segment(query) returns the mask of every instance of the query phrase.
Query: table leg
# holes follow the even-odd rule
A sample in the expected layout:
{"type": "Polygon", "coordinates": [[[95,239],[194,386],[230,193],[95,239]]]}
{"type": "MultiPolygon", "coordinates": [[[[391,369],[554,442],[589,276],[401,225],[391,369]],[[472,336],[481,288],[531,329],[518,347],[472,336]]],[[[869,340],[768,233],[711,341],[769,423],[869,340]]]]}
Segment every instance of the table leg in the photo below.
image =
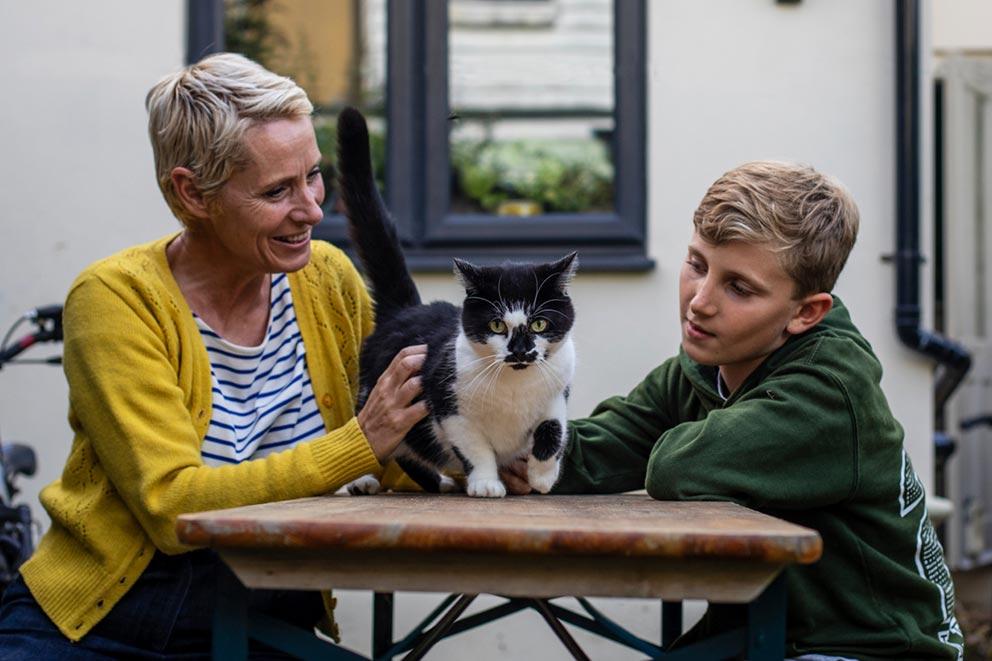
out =
{"type": "Polygon", "coordinates": [[[661,645],[662,649],[668,649],[671,644],[681,635],[683,627],[683,605],[681,601],[677,602],[670,602],[662,601],[661,618],[661,645]]]}
{"type": "Polygon", "coordinates": [[[372,658],[377,659],[392,659],[391,655],[387,657],[386,652],[393,646],[394,598],[393,593],[384,593],[376,592],[373,596],[373,620],[372,643],[372,658]]]}
{"type": "Polygon", "coordinates": [[[404,657],[404,661],[415,661],[423,657],[430,648],[443,637],[461,614],[471,603],[478,596],[474,594],[462,594],[435,626],[425,633],[414,649],[408,655],[404,657]]]}
{"type": "Polygon", "coordinates": [[[747,657],[750,661],[781,660],[784,656],[786,625],[786,590],[784,573],[779,575],[764,592],[747,607],[748,612],[747,657]]]}
{"type": "Polygon", "coordinates": [[[541,615],[567,649],[577,661],[591,661],[588,657],[569,633],[564,626],[550,610],[546,599],[533,599],[533,606],[541,615]]]}
{"type": "Polygon", "coordinates": [[[248,655],[247,615],[248,591],[232,572],[223,571],[218,574],[217,593],[217,605],[213,615],[212,653],[213,659],[246,659],[248,655]]]}

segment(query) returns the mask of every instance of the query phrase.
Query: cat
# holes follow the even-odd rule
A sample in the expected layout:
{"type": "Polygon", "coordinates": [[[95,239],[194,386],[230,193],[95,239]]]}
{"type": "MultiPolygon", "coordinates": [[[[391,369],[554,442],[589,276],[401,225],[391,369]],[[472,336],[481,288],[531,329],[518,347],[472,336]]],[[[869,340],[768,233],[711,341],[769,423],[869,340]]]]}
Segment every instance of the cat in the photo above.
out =
{"type": "MultiPolygon", "coordinates": [[[[526,456],[528,481],[540,494],[549,492],[558,478],[561,458],[566,445],[566,403],[574,371],[575,353],[571,332],[576,314],[567,290],[579,263],[574,252],[552,263],[479,266],[455,258],[454,273],[466,291],[462,307],[438,301],[423,305],[408,268],[393,224],[373,180],[367,124],[359,111],[347,107],[338,116],[338,180],[351,238],[375,300],[376,328],[361,348],[358,411],[377,380],[399,350],[407,345],[426,344],[429,349],[420,375],[429,414],[409,431],[393,456],[401,468],[428,493],[456,491],[459,486],[441,471],[448,469],[462,470],[466,477],[465,490],[470,497],[503,497],[507,493],[497,469],[526,456]]],[[[377,493],[381,486],[374,476],[366,476],[348,485],[352,495],[377,493]]]]}

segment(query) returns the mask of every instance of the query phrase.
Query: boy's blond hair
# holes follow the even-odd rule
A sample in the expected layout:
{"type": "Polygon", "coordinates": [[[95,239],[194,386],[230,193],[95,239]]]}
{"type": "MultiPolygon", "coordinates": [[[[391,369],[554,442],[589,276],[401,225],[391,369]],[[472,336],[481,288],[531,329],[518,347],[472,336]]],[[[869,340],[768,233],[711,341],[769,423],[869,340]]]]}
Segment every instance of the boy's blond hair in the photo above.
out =
{"type": "Polygon", "coordinates": [[[273,73],[255,62],[237,54],[222,53],[212,55],[163,78],[148,92],[145,103],[149,116],[149,134],[153,149],[158,183],[172,212],[187,228],[193,220],[179,199],[172,183],[171,172],[175,167],[185,167],[192,171],[198,188],[209,202],[219,189],[244,162],[247,156],[244,134],[255,122],[276,119],[293,118],[310,115],[313,107],[306,94],[293,80],[273,73]]]}
{"type": "Polygon", "coordinates": [[[850,195],[838,181],[804,165],[772,161],[756,161],[743,164],[727,172],[711,185],[694,214],[693,224],[700,237],[714,245],[736,240],[770,246],[778,255],[780,263],[796,284],[795,299],[814,293],[831,291],[855,242],[859,224],[859,212],[850,195]]]}

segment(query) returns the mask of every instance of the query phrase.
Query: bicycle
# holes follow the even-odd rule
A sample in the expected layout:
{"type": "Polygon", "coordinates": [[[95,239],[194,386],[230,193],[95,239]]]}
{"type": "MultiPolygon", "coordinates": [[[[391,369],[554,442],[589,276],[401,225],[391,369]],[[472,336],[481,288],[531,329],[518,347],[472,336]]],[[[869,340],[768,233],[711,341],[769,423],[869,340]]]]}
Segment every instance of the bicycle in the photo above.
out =
{"type": "MultiPolygon", "coordinates": [[[[0,481],[0,595],[15,577],[20,566],[33,553],[35,525],[29,505],[14,502],[18,492],[17,479],[34,475],[37,467],[36,454],[30,446],[20,442],[5,442],[0,437],[0,470],[2,474],[0,481]]],[[[0,343],[0,369],[7,364],[28,363],[61,364],[61,356],[56,356],[44,359],[14,359],[35,344],[62,341],[62,305],[49,305],[33,309],[21,316],[9,329],[0,343]],[[10,341],[18,327],[26,321],[35,324],[35,330],[21,337],[15,343],[10,341]]]]}

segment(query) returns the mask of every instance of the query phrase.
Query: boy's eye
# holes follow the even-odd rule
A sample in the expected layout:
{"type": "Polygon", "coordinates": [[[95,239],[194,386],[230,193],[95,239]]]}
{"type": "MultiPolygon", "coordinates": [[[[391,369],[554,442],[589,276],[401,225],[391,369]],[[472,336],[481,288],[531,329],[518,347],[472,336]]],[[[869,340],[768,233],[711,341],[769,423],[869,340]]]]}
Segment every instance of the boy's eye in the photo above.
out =
{"type": "Polygon", "coordinates": [[[494,333],[498,334],[502,334],[506,333],[507,328],[505,322],[500,319],[494,319],[489,322],[489,329],[494,333]]]}
{"type": "Polygon", "coordinates": [[[548,326],[548,321],[542,318],[538,318],[531,321],[530,326],[531,330],[536,333],[540,333],[546,330],[548,326]]]}
{"type": "Polygon", "coordinates": [[[704,267],[701,263],[696,260],[692,259],[687,259],[686,263],[694,272],[700,273],[704,271],[704,267]]]}
{"type": "Polygon", "coordinates": [[[735,282],[730,284],[730,288],[732,292],[738,295],[743,296],[748,296],[752,293],[750,290],[738,283],[735,282]]]}

